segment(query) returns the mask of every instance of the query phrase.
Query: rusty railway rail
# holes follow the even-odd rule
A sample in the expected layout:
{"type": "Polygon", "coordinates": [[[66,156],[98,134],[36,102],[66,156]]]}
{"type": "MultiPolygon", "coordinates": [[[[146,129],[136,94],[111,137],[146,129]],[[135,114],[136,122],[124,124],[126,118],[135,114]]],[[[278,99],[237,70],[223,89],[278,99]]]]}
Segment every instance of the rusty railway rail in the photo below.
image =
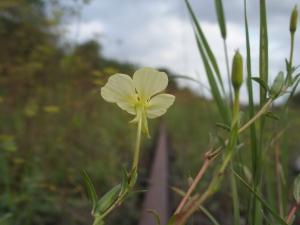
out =
{"type": "Polygon", "coordinates": [[[155,150],[150,172],[149,181],[147,185],[147,190],[142,206],[142,210],[140,218],[138,225],[156,225],[155,217],[151,213],[147,212],[147,209],[152,209],[156,211],[160,216],[161,224],[166,224],[170,214],[169,210],[168,197],[168,161],[168,146],[166,132],[165,127],[161,126],[159,131],[159,135],[157,143],[155,150]]]}

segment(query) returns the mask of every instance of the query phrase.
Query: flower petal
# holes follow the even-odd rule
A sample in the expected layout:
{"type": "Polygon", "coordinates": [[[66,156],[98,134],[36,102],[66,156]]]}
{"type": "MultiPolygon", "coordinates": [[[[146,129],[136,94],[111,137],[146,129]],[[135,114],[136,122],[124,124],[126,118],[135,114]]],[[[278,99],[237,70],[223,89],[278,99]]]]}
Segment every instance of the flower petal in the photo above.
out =
{"type": "Polygon", "coordinates": [[[140,98],[140,102],[142,103],[146,103],[146,102],[150,97],[166,88],[168,83],[168,78],[165,72],[160,72],[149,67],[145,67],[136,71],[133,76],[133,81],[137,91],[140,98]]]}
{"type": "Polygon", "coordinates": [[[122,74],[116,74],[111,76],[108,80],[107,84],[103,87],[101,89],[101,94],[104,99],[105,100],[112,103],[121,103],[126,102],[131,103],[133,104],[137,102],[135,90],[134,86],[133,81],[128,75],[122,74]]]}
{"type": "Polygon", "coordinates": [[[158,117],[164,114],[167,110],[173,103],[175,99],[175,96],[168,94],[159,94],[151,99],[149,103],[147,104],[146,109],[146,116],[151,119],[154,118],[158,117]]]}
{"type": "Polygon", "coordinates": [[[125,110],[129,113],[133,115],[136,115],[136,111],[134,105],[134,104],[126,102],[120,102],[122,103],[117,103],[117,104],[121,109],[125,110]]]}

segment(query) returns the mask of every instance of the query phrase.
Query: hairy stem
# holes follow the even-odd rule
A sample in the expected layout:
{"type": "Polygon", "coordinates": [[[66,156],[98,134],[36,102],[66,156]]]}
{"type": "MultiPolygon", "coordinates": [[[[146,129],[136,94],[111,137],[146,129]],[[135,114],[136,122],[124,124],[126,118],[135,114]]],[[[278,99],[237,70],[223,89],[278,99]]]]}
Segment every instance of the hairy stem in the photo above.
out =
{"type": "Polygon", "coordinates": [[[208,167],[211,161],[207,154],[205,156],[205,161],[203,165],[193,182],[186,193],[183,199],[182,199],[175,212],[174,215],[179,213],[182,209],[192,192],[195,188],[197,184],[198,184],[204,173],[208,167]]]}

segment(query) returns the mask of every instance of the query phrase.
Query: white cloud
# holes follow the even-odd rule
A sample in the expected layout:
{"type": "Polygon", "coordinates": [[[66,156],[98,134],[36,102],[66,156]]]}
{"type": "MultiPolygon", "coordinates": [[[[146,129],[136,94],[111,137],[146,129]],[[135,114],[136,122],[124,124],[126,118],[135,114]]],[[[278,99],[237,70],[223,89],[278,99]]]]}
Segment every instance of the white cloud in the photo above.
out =
{"type": "MultiPolygon", "coordinates": [[[[92,38],[97,39],[103,46],[103,56],[129,62],[135,63],[141,66],[164,67],[176,73],[189,75],[195,78],[200,74],[201,82],[207,85],[207,80],[199,54],[192,28],[184,1],[164,0],[147,0],[143,1],[133,0],[116,1],[118,0],[100,1],[93,0],[82,12],[82,20],[80,26],[79,41],[84,41],[92,38]]],[[[290,13],[297,1],[293,0],[284,2],[278,0],[267,4],[268,10],[269,54],[270,60],[269,64],[270,84],[280,70],[285,70],[284,58],[289,58],[290,44],[288,27],[290,13]]],[[[215,14],[213,0],[190,0],[191,4],[199,21],[207,39],[217,59],[223,78],[227,81],[227,72],[223,43],[215,14]]],[[[246,61],[245,37],[243,7],[242,1],[235,1],[230,4],[224,4],[227,27],[227,43],[230,68],[231,60],[234,54],[234,50],[238,48],[246,61]]],[[[252,71],[252,76],[258,76],[259,44],[259,3],[255,1],[248,1],[247,6],[251,49],[252,71]]],[[[75,35],[76,27],[75,23],[69,26],[71,41],[75,35]]],[[[294,63],[300,63],[300,52],[294,51],[294,63]]],[[[298,31],[296,35],[296,41],[295,50],[300,48],[300,36],[298,31]]],[[[191,82],[181,81],[181,85],[191,85],[191,82]]],[[[244,87],[242,98],[246,100],[246,91],[244,87]]],[[[256,93],[258,86],[254,83],[256,93]]],[[[193,84],[194,89],[199,87],[193,84]]]]}

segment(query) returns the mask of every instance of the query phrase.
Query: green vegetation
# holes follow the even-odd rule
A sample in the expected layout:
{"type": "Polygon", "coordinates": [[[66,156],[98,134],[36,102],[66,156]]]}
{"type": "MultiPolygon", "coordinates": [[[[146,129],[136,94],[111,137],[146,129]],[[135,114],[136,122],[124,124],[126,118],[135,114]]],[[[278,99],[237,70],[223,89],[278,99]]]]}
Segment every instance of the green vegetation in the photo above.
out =
{"type": "MultiPolygon", "coordinates": [[[[61,45],[59,37],[51,32],[56,24],[50,23],[43,13],[43,5],[41,1],[13,1],[9,0],[0,2],[0,88],[0,191],[0,219],[7,218],[8,224],[87,224],[92,221],[90,214],[90,204],[86,193],[82,170],[85,169],[95,183],[95,187],[99,195],[103,195],[107,189],[117,184],[117,178],[123,176],[115,168],[132,165],[130,154],[134,149],[135,135],[134,127],[123,121],[129,121],[130,117],[124,112],[120,112],[117,107],[104,103],[100,95],[100,88],[111,74],[118,72],[132,74],[135,69],[134,65],[121,63],[103,58],[100,53],[101,46],[93,40],[76,46],[72,52],[66,51],[61,45]]],[[[142,147],[148,149],[145,142],[142,147]]],[[[131,213],[131,219],[137,216],[131,213]]],[[[111,220],[117,223],[117,219],[111,220]]]]}

